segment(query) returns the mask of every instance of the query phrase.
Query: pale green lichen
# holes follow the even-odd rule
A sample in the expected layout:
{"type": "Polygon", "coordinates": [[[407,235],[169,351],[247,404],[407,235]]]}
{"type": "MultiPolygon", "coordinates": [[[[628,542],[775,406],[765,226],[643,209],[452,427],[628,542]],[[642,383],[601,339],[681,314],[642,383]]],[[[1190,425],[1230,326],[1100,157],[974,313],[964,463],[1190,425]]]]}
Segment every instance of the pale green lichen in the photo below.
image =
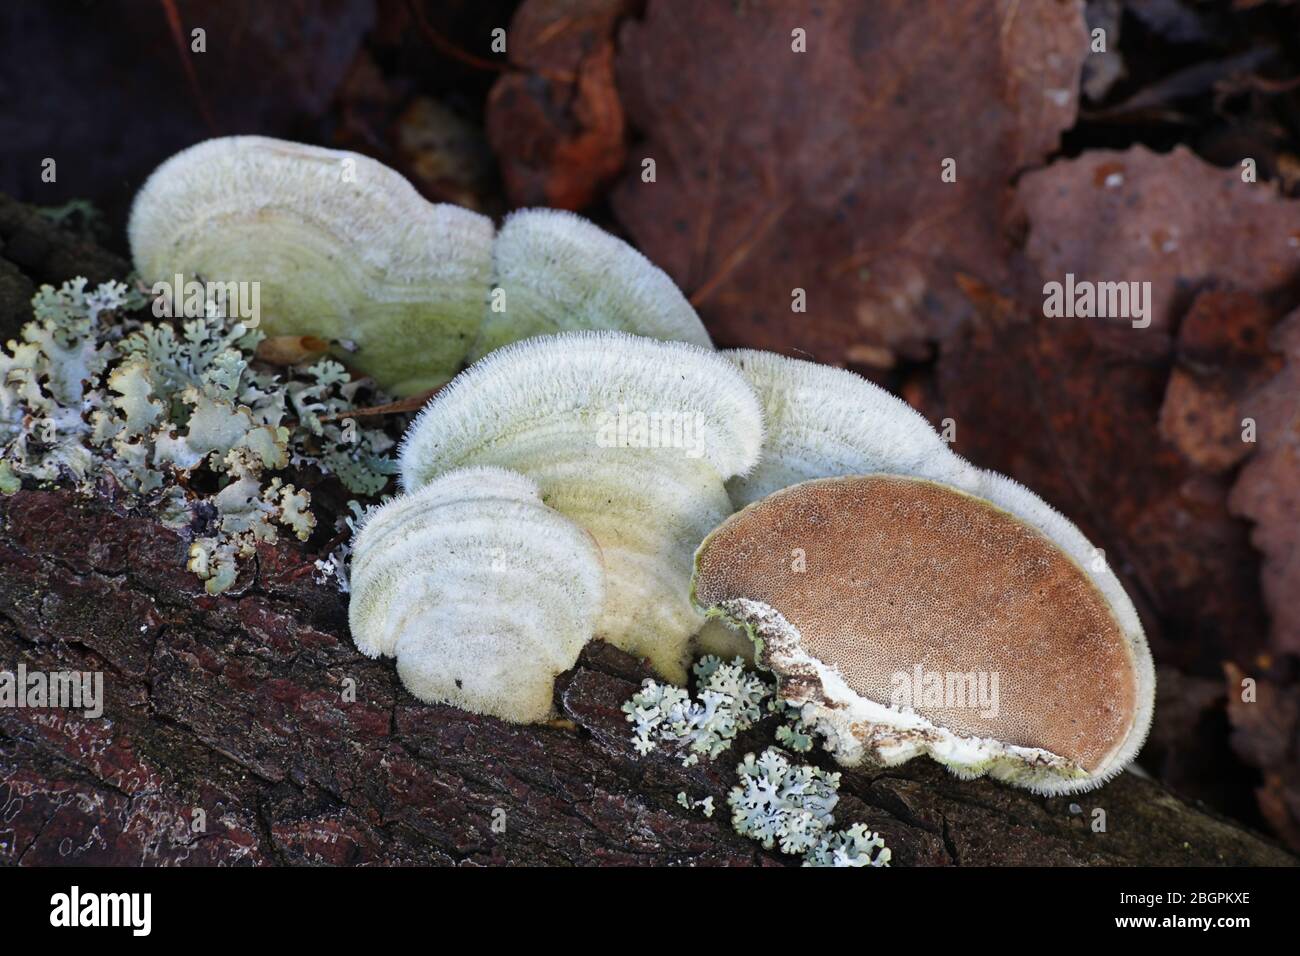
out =
{"type": "Polygon", "coordinates": [[[785,754],[775,747],[769,747],[760,755],[748,754],[737,768],[741,783],[729,793],[728,803],[732,810],[732,822],[737,832],[755,839],[768,849],[778,846],[783,853],[802,854],[815,848],[829,831],[834,820],[832,812],[838,801],[839,774],[826,772],[814,766],[792,764],[785,754]]]}
{"type": "Polygon", "coordinates": [[[64,204],[56,206],[37,207],[35,212],[64,231],[92,241],[100,241],[107,235],[108,231],[102,212],[90,201],[83,199],[74,199],[64,204]]]}
{"type": "Polygon", "coordinates": [[[799,753],[811,752],[813,745],[813,729],[803,721],[801,708],[778,699],[769,702],[769,709],[784,714],[787,722],[776,729],[776,740],[789,749],[799,753]]]}
{"type": "Polygon", "coordinates": [[[745,670],[741,657],[727,663],[708,655],[693,667],[699,683],[698,699],[693,701],[687,691],[682,688],[648,679],[643,682],[642,689],[622,706],[628,721],[634,724],[633,744],[642,756],[661,743],[684,749],[683,766],[692,766],[703,756],[710,761],[731,745],[738,733],[751,727],[761,716],[763,704],[772,693],[772,688],[754,673],[745,670]]]}
{"type": "Polygon", "coordinates": [[[706,818],[711,818],[715,810],[714,803],[714,798],[711,796],[696,800],[692,800],[684,791],[677,794],[677,802],[687,810],[700,809],[706,818]]]}
{"type": "Polygon", "coordinates": [[[843,831],[832,831],[812,850],[806,854],[803,865],[817,867],[888,867],[892,855],[881,836],[862,824],[856,824],[843,831]]]}
{"type": "Polygon", "coordinates": [[[25,479],[39,485],[70,484],[87,494],[106,481],[114,483],[190,540],[189,567],[215,595],[235,583],[239,558],[249,556],[258,542],[275,540],[281,527],[306,541],[316,524],[310,493],[271,473],[293,466],[336,475],[354,494],[376,495],[396,467],[387,454],[396,443],[387,433],[336,419],[355,405],[365,380],[351,380],[343,366],[327,359],[304,369],[275,370],[253,362],[260,335],[210,309],[182,324],[144,322],[128,314],[146,304],[145,296],[116,281],[90,289],[81,277],[56,289],[44,285],[33,299],[35,317],[0,354],[0,493],[15,493],[25,479]]]}
{"type": "Polygon", "coordinates": [[[335,522],[335,530],[344,535],[343,539],[322,558],[313,562],[316,572],[313,578],[316,584],[332,584],[342,593],[351,593],[350,561],[353,550],[352,543],[366,512],[364,506],[356,500],[349,500],[347,504],[350,514],[338,516],[335,522]]]}
{"type": "MultiPolygon", "coordinates": [[[[833,829],[840,774],[791,762],[788,753],[770,746],[760,755],[748,754],[737,768],[739,783],[728,795],[733,827],[740,833],[787,854],[804,856],[804,866],[888,866],[891,855],[880,836],[859,823],[842,832],[833,829]]],[[[742,657],[729,663],[708,655],[693,667],[699,686],[696,700],[683,688],[648,679],[622,708],[633,725],[633,745],[643,757],[661,744],[685,749],[682,766],[691,766],[701,759],[713,760],[732,744],[737,734],[757,724],[764,710],[785,714],[789,722],[777,729],[777,739],[790,740],[801,750],[811,749],[812,739],[795,710],[770,698],[774,689],[758,675],[746,669],[742,657]]],[[[713,798],[691,799],[684,790],[676,795],[677,803],[688,810],[701,809],[707,818],[714,814],[713,798]]]]}
{"type": "Polygon", "coordinates": [[[767,849],[778,847],[784,854],[804,855],[804,866],[887,866],[891,855],[880,836],[859,823],[844,831],[835,831],[833,811],[838,802],[839,772],[825,772],[817,767],[795,764],[779,748],[769,747],[760,755],[748,754],[737,769],[741,783],[729,793],[728,803],[732,810],[732,823],[737,832],[757,840],[767,849]]]}

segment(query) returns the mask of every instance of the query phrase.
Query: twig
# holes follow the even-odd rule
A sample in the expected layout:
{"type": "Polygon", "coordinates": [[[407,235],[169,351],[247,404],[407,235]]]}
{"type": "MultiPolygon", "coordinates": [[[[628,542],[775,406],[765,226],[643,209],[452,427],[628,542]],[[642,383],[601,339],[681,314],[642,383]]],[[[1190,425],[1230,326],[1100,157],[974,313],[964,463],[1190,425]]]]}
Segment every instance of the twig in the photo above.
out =
{"type": "Polygon", "coordinates": [[[331,421],[352,418],[369,417],[418,411],[434,395],[444,386],[439,387],[383,405],[348,410],[317,416],[322,421],[331,421]]]}
{"type": "Polygon", "coordinates": [[[203,93],[192,61],[188,54],[179,13],[173,0],[160,0],[162,4],[182,66],[202,117],[210,132],[217,134],[218,130],[203,93]]]}
{"type": "Polygon", "coordinates": [[[739,265],[746,260],[754,248],[767,234],[789,207],[791,201],[785,200],[768,212],[755,229],[751,231],[748,238],[737,246],[725,259],[721,267],[713,276],[694,291],[689,298],[690,303],[697,307],[711,295],[739,265]]]}

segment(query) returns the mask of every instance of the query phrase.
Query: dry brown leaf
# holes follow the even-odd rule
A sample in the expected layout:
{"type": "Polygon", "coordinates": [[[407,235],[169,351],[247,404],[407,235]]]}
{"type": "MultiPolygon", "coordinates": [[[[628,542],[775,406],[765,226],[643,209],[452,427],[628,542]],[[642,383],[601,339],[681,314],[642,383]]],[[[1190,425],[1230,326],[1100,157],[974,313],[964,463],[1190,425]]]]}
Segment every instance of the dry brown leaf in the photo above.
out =
{"type": "MultiPolygon", "coordinates": [[[[1024,176],[1017,191],[1029,224],[1027,252],[1042,280],[1061,280],[1070,272],[1079,280],[1151,282],[1154,305],[1150,329],[1133,328],[1129,319],[1044,320],[1061,362],[1049,387],[1078,403],[1071,432],[1058,429],[1053,441],[1072,451],[1071,479],[1105,510],[1155,609],[1178,624],[1179,643],[1199,643],[1201,669],[1215,653],[1241,660],[1262,649],[1261,603],[1273,614],[1271,645],[1276,650],[1300,650],[1300,613],[1285,600],[1300,584],[1300,552],[1294,543],[1300,500],[1295,432],[1297,383],[1293,372],[1284,372],[1263,392],[1251,392],[1275,365],[1259,343],[1269,318],[1242,300],[1204,299],[1188,314],[1178,342],[1172,380],[1163,382],[1177,320],[1206,288],[1234,288],[1241,294],[1286,298],[1300,265],[1300,205],[1281,197],[1273,183],[1242,183],[1240,168],[1216,169],[1181,147],[1164,156],[1138,146],[1124,152],[1094,151],[1024,176]],[[1258,419],[1260,449],[1237,485],[1231,510],[1257,521],[1253,541],[1264,554],[1263,591],[1241,579],[1257,565],[1226,507],[1226,480],[1206,473],[1229,469],[1241,456],[1241,418],[1258,419]],[[1078,327],[1087,337],[1070,344],[1065,329],[1078,327]],[[1164,396],[1159,428],[1155,428],[1156,395],[1164,396]]],[[[1164,659],[1188,667],[1190,658],[1164,659]]]]}
{"type": "Polygon", "coordinates": [[[511,63],[528,71],[506,75],[496,82],[488,99],[487,134],[499,161],[509,202],[516,206],[540,205],[579,210],[593,202],[602,190],[624,167],[626,156],[624,111],[614,83],[614,24],[631,8],[627,0],[527,0],[517,11],[511,23],[508,46],[511,63]]]}
{"type": "Polygon", "coordinates": [[[1228,714],[1232,727],[1231,744],[1238,757],[1261,772],[1262,782],[1255,792],[1259,809],[1274,831],[1292,848],[1300,851],[1300,685],[1284,687],[1267,680],[1255,679],[1254,700],[1244,700],[1243,680],[1250,676],[1235,665],[1226,663],[1224,670],[1227,687],[1228,714]]]}
{"type": "Polygon", "coordinates": [[[1175,346],[1175,361],[1160,414],[1160,432],[1192,464],[1207,471],[1222,472],[1241,461],[1254,446],[1243,438],[1243,417],[1247,410],[1244,398],[1272,377],[1282,362],[1268,347],[1270,329],[1275,320],[1274,310],[1257,297],[1245,292],[1211,289],[1200,293],[1180,325],[1175,346]]]}
{"type": "MultiPolygon", "coordinates": [[[[1210,282],[1226,282],[1243,291],[1262,294],[1284,287],[1300,267],[1300,205],[1280,197],[1272,182],[1242,183],[1240,168],[1224,170],[1209,165],[1181,146],[1163,156],[1138,145],[1126,151],[1095,150],[1023,176],[1017,191],[1030,225],[1026,251],[1044,281],[1063,281],[1067,273],[1092,281],[1150,281],[1154,306],[1150,331],[1168,331],[1198,290],[1210,282]]],[[[1130,334],[1130,319],[1095,320],[1097,334],[1119,338],[1132,347],[1142,338],[1130,334]]]]}
{"type": "Polygon", "coordinates": [[[960,270],[996,286],[1006,281],[1008,246],[1000,228],[1004,189],[1018,172],[1043,160],[1075,117],[1080,66],[1087,48],[1080,4],[974,0],[880,0],[876,2],[700,2],[686,18],[671,3],[650,1],[643,22],[629,21],[621,31],[617,76],[630,122],[644,137],[613,197],[616,214],[645,253],[690,293],[720,342],[806,354],[831,363],[890,365],[896,353],[923,355],[927,340],[958,325],[972,311],[953,281],[960,270]],[[957,182],[941,181],[943,159],[956,159],[957,182]],[[792,51],[794,29],[806,30],[807,54],[792,51]],[[644,158],[655,159],[655,182],[642,181],[644,158]],[[806,291],[806,313],[792,311],[796,288],[806,291]]]}
{"type": "Polygon", "coordinates": [[[276,366],[287,367],[318,358],[327,353],[331,347],[329,341],[312,336],[271,336],[261,340],[256,347],[256,358],[276,366]]]}
{"type": "Polygon", "coordinates": [[[1246,410],[1256,421],[1258,446],[1241,471],[1228,501],[1232,510],[1254,522],[1251,540],[1264,556],[1262,575],[1263,595],[1271,616],[1271,646],[1278,652],[1300,653],[1300,605],[1296,598],[1300,591],[1300,310],[1295,311],[1276,327],[1272,339],[1275,348],[1286,356],[1286,364],[1279,373],[1245,401],[1246,410]]]}
{"type": "Polygon", "coordinates": [[[1169,371],[1163,358],[1110,347],[1093,336],[1096,320],[1028,318],[1013,303],[976,295],[981,318],[943,341],[933,380],[908,392],[934,423],[950,417],[955,426],[954,450],[983,466],[1003,471],[1028,485],[1077,524],[1101,549],[1139,607],[1158,662],[1195,673],[1212,674],[1224,658],[1248,659],[1264,648],[1266,626],[1258,588],[1258,563],[1245,526],[1227,511],[1227,479],[1195,470],[1159,435],[1158,420],[1169,371]]]}

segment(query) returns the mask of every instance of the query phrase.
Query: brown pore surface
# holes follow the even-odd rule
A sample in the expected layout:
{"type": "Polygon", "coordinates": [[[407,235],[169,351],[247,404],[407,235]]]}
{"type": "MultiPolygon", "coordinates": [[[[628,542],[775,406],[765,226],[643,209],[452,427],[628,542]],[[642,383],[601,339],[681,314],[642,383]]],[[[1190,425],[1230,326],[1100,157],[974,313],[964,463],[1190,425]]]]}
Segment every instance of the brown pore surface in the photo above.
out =
{"type": "Polygon", "coordinates": [[[698,560],[696,599],[706,607],[735,597],[759,601],[776,609],[800,632],[806,652],[837,669],[857,694],[889,704],[898,673],[910,680],[918,663],[925,674],[981,672],[998,675],[998,711],[988,718],[971,706],[926,706],[914,700],[915,712],[952,731],[1047,750],[1092,771],[1120,744],[1134,722],[1137,683],[1130,648],[1102,595],[1074,562],[1042,534],[986,501],[929,481],[880,475],[811,481],[776,493],[729,518],[705,543],[698,560]],[[802,549],[804,570],[798,571],[797,549],[802,549]]]}

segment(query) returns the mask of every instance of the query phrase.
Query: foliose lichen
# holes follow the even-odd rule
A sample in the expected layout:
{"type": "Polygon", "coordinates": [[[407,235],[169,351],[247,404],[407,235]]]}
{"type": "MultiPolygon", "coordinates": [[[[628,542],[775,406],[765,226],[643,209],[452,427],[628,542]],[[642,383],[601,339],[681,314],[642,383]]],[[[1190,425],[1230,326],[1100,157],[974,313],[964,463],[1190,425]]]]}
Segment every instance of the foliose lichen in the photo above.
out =
{"type": "Polygon", "coordinates": [[[343,537],[339,544],[333,548],[322,558],[314,561],[315,573],[312,578],[316,584],[331,584],[340,592],[346,594],[351,592],[350,561],[353,551],[353,540],[367,511],[357,500],[351,500],[346,503],[351,514],[338,516],[335,521],[335,528],[343,537]]]}
{"type": "Polygon", "coordinates": [[[145,322],[128,314],[146,305],[146,296],[118,281],[90,288],[82,277],[56,288],[46,285],[33,297],[34,319],[0,353],[0,493],[15,493],[25,479],[43,487],[63,482],[87,493],[109,480],[191,542],[188,566],[214,595],[235,583],[239,559],[252,553],[257,542],[274,540],[283,526],[305,541],[316,525],[309,492],[275,474],[291,466],[335,474],[352,493],[372,496],[383,488],[396,466],[388,454],[396,442],[382,430],[357,428],[355,420],[337,418],[356,405],[358,391],[370,387],[364,380],[351,380],[344,367],[328,359],[302,369],[276,370],[254,363],[254,351],[263,334],[222,316],[212,302],[202,315],[179,324],[145,322]]]}
{"type": "Polygon", "coordinates": [[[891,855],[882,838],[862,825],[856,825],[845,831],[835,831],[833,811],[838,801],[839,773],[824,771],[814,766],[794,764],[779,748],[769,747],[761,755],[747,754],[737,769],[741,782],[729,794],[728,803],[732,810],[732,823],[737,832],[757,840],[767,849],[778,847],[785,854],[804,855],[805,866],[887,866],[891,855]]]}
{"type": "Polygon", "coordinates": [[[693,800],[683,791],[677,794],[677,802],[687,810],[700,809],[706,818],[711,818],[715,809],[713,796],[707,796],[701,799],[693,800]]]}
{"type": "Polygon", "coordinates": [[[682,766],[692,766],[702,757],[712,760],[730,745],[738,733],[751,727],[762,715],[762,706],[772,692],[772,687],[755,674],[746,670],[740,657],[728,664],[713,656],[705,656],[693,668],[699,682],[698,700],[692,700],[686,689],[648,679],[643,682],[642,689],[622,706],[628,721],[634,724],[633,743],[639,754],[645,755],[661,743],[685,749],[682,766]]]}
{"type": "Polygon", "coordinates": [[[881,836],[862,824],[856,824],[843,831],[832,831],[814,848],[805,855],[804,866],[823,867],[888,867],[892,855],[881,836]]]}
{"type": "Polygon", "coordinates": [[[806,753],[812,751],[814,729],[805,722],[802,715],[802,708],[777,699],[769,701],[769,709],[783,714],[787,722],[776,728],[776,740],[789,749],[799,753],[806,753]]]}
{"type": "MultiPolygon", "coordinates": [[[[749,753],[737,768],[739,783],[727,797],[736,831],[759,842],[766,848],[804,857],[804,866],[887,866],[891,855],[880,836],[861,824],[842,831],[834,830],[833,810],[838,802],[839,774],[811,766],[792,763],[788,753],[770,746],[758,756],[749,753]]],[[[633,727],[633,746],[643,756],[661,744],[684,749],[683,766],[696,765],[702,756],[711,761],[731,745],[737,734],[755,725],[765,709],[784,714],[788,721],[777,730],[778,739],[791,741],[801,752],[811,749],[812,739],[794,708],[770,699],[774,689],[738,657],[729,663],[708,655],[694,665],[699,690],[694,701],[684,688],[648,679],[622,708],[633,727]]],[[[689,810],[700,809],[710,818],[714,809],[712,796],[696,800],[682,792],[677,795],[678,804],[689,810]]]]}
{"type": "Polygon", "coordinates": [[[741,782],[728,795],[733,825],[739,833],[756,839],[768,850],[778,845],[782,852],[790,854],[807,853],[818,845],[833,824],[833,810],[838,801],[839,774],[826,772],[814,766],[792,764],[784,752],[770,746],[758,756],[747,754],[737,769],[741,782]]]}

